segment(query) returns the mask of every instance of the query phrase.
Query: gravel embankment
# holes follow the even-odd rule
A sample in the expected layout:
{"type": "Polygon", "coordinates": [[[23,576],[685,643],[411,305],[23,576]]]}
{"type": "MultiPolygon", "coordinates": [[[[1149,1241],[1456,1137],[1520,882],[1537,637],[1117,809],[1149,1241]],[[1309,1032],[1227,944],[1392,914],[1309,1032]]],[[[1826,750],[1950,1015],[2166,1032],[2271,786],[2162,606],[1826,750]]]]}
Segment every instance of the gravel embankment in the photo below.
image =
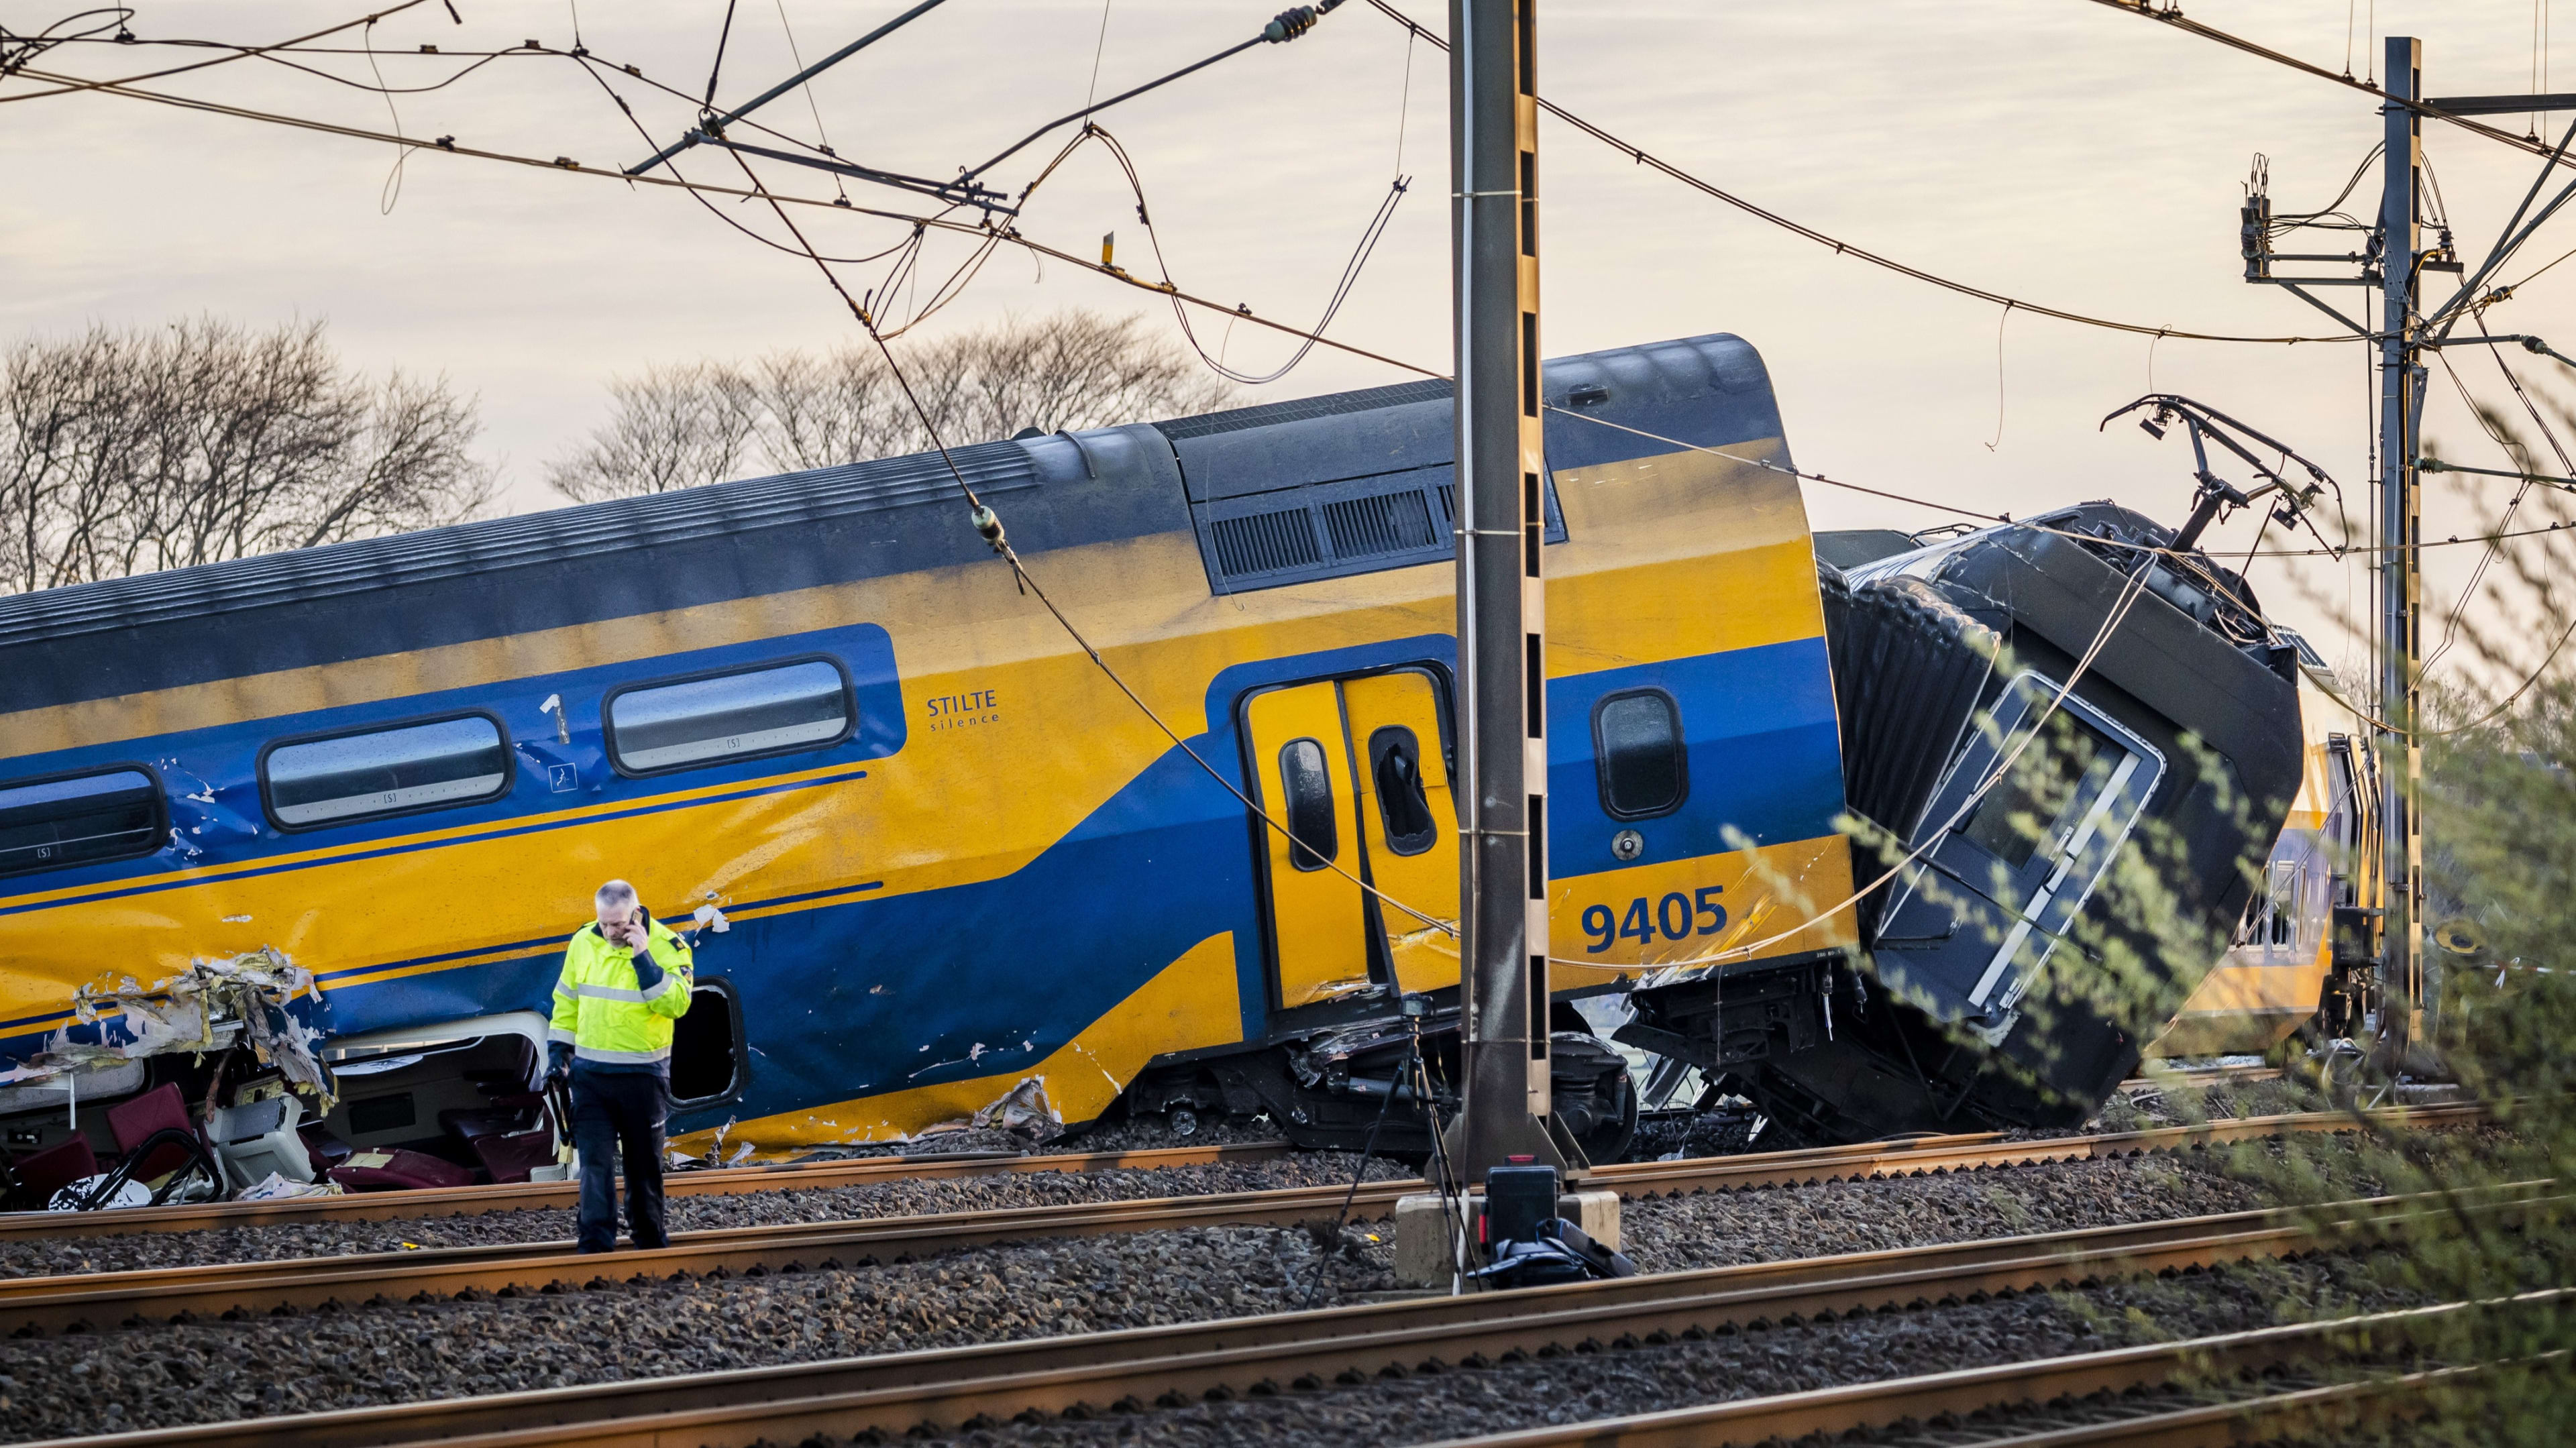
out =
{"type": "MultiPolygon", "coordinates": [[[[1360,1160],[1354,1153],[1312,1153],[1248,1163],[1087,1172],[1037,1172],[884,1181],[826,1189],[787,1189],[730,1196],[676,1196],[666,1199],[672,1231],[742,1227],[1348,1184],[1360,1160]]],[[[0,1242],[0,1277],[111,1271],[501,1243],[567,1241],[576,1231],[570,1208],[528,1208],[472,1216],[278,1224],[186,1232],[0,1242]]],[[[1369,1164],[1372,1180],[1409,1176],[1400,1165],[1381,1160],[1369,1164]]]]}
{"type": "Polygon", "coordinates": [[[2069,1294],[2033,1294],[1970,1306],[1920,1310],[1660,1346],[1577,1354],[1510,1365],[1131,1414],[1007,1424],[930,1440],[971,1448],[1376,1448],[1581,1421],[2118,1347],[2160,1336],[2196,1336],[2254,1328],[2283,1320],[2279,1304],[2334,1299],[2374,1310],[2407,1305],[2409,1299],[2377,1281],[2368,1262],[2338,1259],[2232,1268],[2184,1280],[2125,1283],[2069,1294]]]}
{"type": "MultiPolygon", "coordinates": [[[[566,1295],[381,1307],[287,1319],[264,1318],[0,1342],[0,1438],[15,1440],[551,1386],[1262,1313],[1299,1307],[1320,1272],[1323,1305],[1391,1287],[1391,1246],[1374,1224],[1349,1227],[1329,1255],[1321,1232],[1259,1228],[1192,1229],[969,1249],[925,1262],[791,1276],[614,1287],[566,1295]]],[[[2238,1209],[2252,1204],[2252,1191],[2188,1156],[2006,1169],[1941,1177],[1677,1196],[1629,1203],[1625,1213],[1629,1250],[1648,1271],[1882,1248],[2238,1209]]],[[[1098,1177],[998,1177],[906,1187],[1097,1192],[1098,1177]]],[[[1965,1338],[2001,1355],[2044,1304],[2025,1298],[1965,1338]]],[[[1639,1369],[1588,1357],[1610,1378],[1639,1369]]],[[[1929,1343],[1949,1342],[1966,1328],[1925,1330],[1929,1343]]]]}

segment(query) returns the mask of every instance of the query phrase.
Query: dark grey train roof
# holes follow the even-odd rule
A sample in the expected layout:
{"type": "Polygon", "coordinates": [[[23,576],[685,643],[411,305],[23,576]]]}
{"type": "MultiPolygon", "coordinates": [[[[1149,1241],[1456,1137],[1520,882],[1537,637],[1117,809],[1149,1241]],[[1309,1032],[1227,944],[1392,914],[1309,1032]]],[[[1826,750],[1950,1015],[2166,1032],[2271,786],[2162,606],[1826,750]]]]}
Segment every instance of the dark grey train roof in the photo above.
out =
{"type": "MultiPolygon", "coordinates": [[[[940,456],[928,453],[699,487],[0,598],[0,712],[592,622],[989,559],[940,456]]],[[[1327,483],[1368,469],[1371,451],[1404,453],[1403,467],[1446,469],[1449,382],[1437,378],[1154,423],[953,448],[958,467],[980,492],[994,495],[1024,553],[1175,531],[1205,533],[1206,486],[1191,459],[1225,460],[1228,496],[1327,483]]],[[[1720,334],[1559,359],[1546,367],[1546,395],[1567,411],[1548,420],[1550,464],[1558,467],[1637,456],[1664,447],[1636,434],[1583,422],[1587,409],[1645,419],[1651,432],[1710,447],[1780,433],[1761,359],[1742,339],[1720,334]]]]}
{"type": "MultiPolygon", "coordinates": [[[[737,532],[881,510],[958,495],[956,480],[935,452],[584,505],[0,597],[0,647],[45,637],[375,589],[420,578],[539,565],[717,532],[737,532]]],[[[951,450],[959,471],[980,491],[1003,492],[1036,480],[1029,451],[1006,441],[951,450]]]]}

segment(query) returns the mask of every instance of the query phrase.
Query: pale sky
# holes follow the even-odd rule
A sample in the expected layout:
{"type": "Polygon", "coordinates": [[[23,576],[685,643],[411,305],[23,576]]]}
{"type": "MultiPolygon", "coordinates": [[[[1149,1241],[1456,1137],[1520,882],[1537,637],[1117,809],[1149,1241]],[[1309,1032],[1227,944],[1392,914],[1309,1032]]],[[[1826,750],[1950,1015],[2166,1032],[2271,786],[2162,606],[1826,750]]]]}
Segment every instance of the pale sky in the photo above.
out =
{"type": "MultiPolygon", "coordinates": [[[[2291,295],[2242,282],[2236,216],[2252,154],[2266,153],[2280,210],[2325,204],[2380,136],[2371,98],[2084,0],[1814,0],[1793,4],[1542,0],[1540,89],[1562,105],[1772,210],[1931,271],[2074,312],[2205,331],[2318,335],[2332,326],[2291,295]]],[[[0,86],[0,340],[208,312],[257,326],[319,316],[354,363],[444,374],[476,397],[514,509],[552,506],[541,469],[606,414],[605,380],[650,364],[851,341],[856,329],[807,261],[759,247],[677,192],[425,152],[410,156],[392,209],[382,207],[393,154],[366,142],[90,94],[5,103],[34,85],[0,86]]],[[[1868,267],[1735,212],[1551,121],[1542,126],[1543,343],[1551,356],[1716,330],[1742,334],[1765,354],[1799,464],[1876,488],[2012,513],[2107,496],[2177,523],[2189,504],[2188,447],[2095,422],[2155,384],[2242,417],[2325,463],[2366,517],[2365,360],[2355,343],[2260,347],[2149,340],[2015,314],[1868,267]]],[[[1312,319],[1400,162],[1415,184],[1330,335],[1444,372],[1449,367],[1444,59],[1356,0],[1290,46],[1264,46],[1102,117],[1140,167],[1163,248],[1182,287],[1303,325],[1312,319]]],[[[767,122],[889,170],[950,175],[1055,115],[1109,94],[1256,32],[1276,2],[1121,0],[1100,0],[955,0],[762,114],[767,122]]],[[[2433,95],[2533,90],[2547,5],[2518,0],[2194,0],[2191,17],[2333,68],[2375,69],[2376,34],[2420,35],[2433,95]]],[[[612,101],[568,59],[516,56],[394,105],[403,133],[604,166],[648,154],[612,101]]],[[[703,90],[725,6],[716,0],[592,0],[581,35],[594,54],[694,94],[703,90]]],[[[901,10],[896,1],[741,0],[718,95],[735,102],[792,71],[781,15],[810,60],[901,10]]],[[[1073,304],[1173,324],[1157,299],[1006,249],[925,332],[1073,304]]],[[[1089,149],[1039,192],[1021,223],[1027,234],[1087,256],[1115,229],[1124,266],[1148,264],[1133,204],[1104,152],[1089,149]]],[[[2427,146],[2464,251],[2480,255],[2539,164],[2497,144],[2436,126],[2427,146]]],[[[463,50],[574,39],[571,4],[455,0],[462,27],[434,0],[376,26],[379,47],[463,50]]],[[[177,94],[391,130],[386,98],[252,60],[159,84],[177,94]]],[[[139,6],[136,32],[261,42],[361,14],[350,5],[195,3],[139,6]]],[[[2252,575],[2274,608],[2347,658],[2327,614],[2364,599],[2358,565],[2308,567],[2302,588],[2269,562],[2252,575]]],[[[2494,330],[2537,334],[2576,355],[2576,263],[2492,314],[2494,330]]],[[[1411,375],[1321,350],[1257,399],[1367,386],[1411,375]]],[[[1810,487],[1816,526],[1930,526],[1941,514],[1810,487]]],[[[53,50],[37,66],[103,77],[157,69],[188,53],[91,45],[53,50]]],[[[2427,432],[2461,461],[2504,466],[2436,371],[2427,432]]],[[[900,239],[895,224],[800,212],[818,246],[858,254],[900,239]]],[[[676,135],[690,107],[615,77],[657,135],[676,135]]],[[[2504,275],[2516,279],[2576,244],[2576,218],[2556,221],[2504,275]]],[[[2453,363],[2476,396],[2511,404],[2491,358],[2459,350],[2453,363]]],[[[393,86],[443,79],[459,62],[408,55],[379,62],[393,86]]],[[[1236,365],[1273,366],[1287,344],[1239,326],[1226,344],[1236,365]]],[[[0,26],[25,34],[78,6],[0,0],[0,26]]],[[[2470,511],[2436,485],[2426,533],[2472,532],[2470,511]]],[[[2525,379],[2576,400],[2560,366],[2512,351],[2525,379]]],[[[2437,590],[2456,588],[2476,550],[2452,548],[2432,565],[2437,590]]],[[[826,177],[765,166],[778,189],[828,197],[826,177]]],[[[913,198],[851,183],[854,201],[911,210],[913,198]]],[[[701,150],[684,164],[706,181],[739,175],[701,150]]],[[[777,234],[765,213],[721,202],[745,225],[777,234]]],[[[1016,188],[1045,144],[997,172],[1016,188]]],[[[1432,0],[1399,0],[1408,14],[1445,26],[1432,0]]],[[[2375,174],[2346,209],[2376,210],[2375,174]]],[[[2250,520],[2218,535],[2245,548],[2250,520]]]]}

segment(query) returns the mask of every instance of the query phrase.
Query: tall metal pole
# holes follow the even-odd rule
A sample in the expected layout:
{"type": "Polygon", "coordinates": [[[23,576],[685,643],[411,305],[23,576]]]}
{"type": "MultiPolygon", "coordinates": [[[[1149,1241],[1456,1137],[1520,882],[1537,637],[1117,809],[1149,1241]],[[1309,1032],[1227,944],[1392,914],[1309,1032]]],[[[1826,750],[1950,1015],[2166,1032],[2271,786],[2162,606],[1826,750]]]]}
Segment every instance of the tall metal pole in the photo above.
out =
{"type": "Polygon", "coordinates": [[[1457,481],[1462,504],[1457,561],[1460,673],[1467,720],[1460,732],[1467,781],[1462,859],[1465,1098],[1448,1143],[1452,1160],[1469,1182],[1514,1158],[1563,1166],[1549,1133],[1547,874],[1544,855],[1545,779],[1540,379],[1533,0],[1450,0],[1457,481]]]}
{"type": "MultiPolygon", "coordinates": [[[[2385,181],[2382,209],[2383,320],[2381,344],[2379,520],[2379,649],[2381,715],[2383,756],[2395,784],[2383,820],[2384,898],[2381,1007],[2393,1067],[2421,1037],[2425,990],[2422,927],[2421,751],[2414,734],[2419,717],[2420,549],[2417,455],[2421,396],[2414,300],[2420,239],[2419,207],[2421,114],[2410,106],[2385,106],[2385,181]]],[[[2389,95],[2406,101],[2422,98],[2421,42],[2413,37],[2387,37],[2383,71],[2389,95]]]]}

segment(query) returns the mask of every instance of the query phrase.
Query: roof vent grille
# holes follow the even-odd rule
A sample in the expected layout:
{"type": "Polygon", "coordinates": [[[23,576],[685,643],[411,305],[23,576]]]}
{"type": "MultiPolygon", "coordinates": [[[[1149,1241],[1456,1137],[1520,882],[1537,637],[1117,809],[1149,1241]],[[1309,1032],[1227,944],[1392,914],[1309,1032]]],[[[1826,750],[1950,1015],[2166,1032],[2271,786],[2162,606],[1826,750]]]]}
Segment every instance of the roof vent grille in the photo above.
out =
{"type": "Polygon", "coordinates": [[[1322,561],[1308,508],[1295,508],[1215,521],[1211,527],[1220,573],[1228,579],[1312,567],[1322,561]]]}
{"type": "Polygon", "coordinates": [[[1343,500],[1327,504],[1324,513],[1334,555],[1343,561],[1431,546],[1436,540],[1425,499],[1419,489],[1406,492],[1343,500]]]}

